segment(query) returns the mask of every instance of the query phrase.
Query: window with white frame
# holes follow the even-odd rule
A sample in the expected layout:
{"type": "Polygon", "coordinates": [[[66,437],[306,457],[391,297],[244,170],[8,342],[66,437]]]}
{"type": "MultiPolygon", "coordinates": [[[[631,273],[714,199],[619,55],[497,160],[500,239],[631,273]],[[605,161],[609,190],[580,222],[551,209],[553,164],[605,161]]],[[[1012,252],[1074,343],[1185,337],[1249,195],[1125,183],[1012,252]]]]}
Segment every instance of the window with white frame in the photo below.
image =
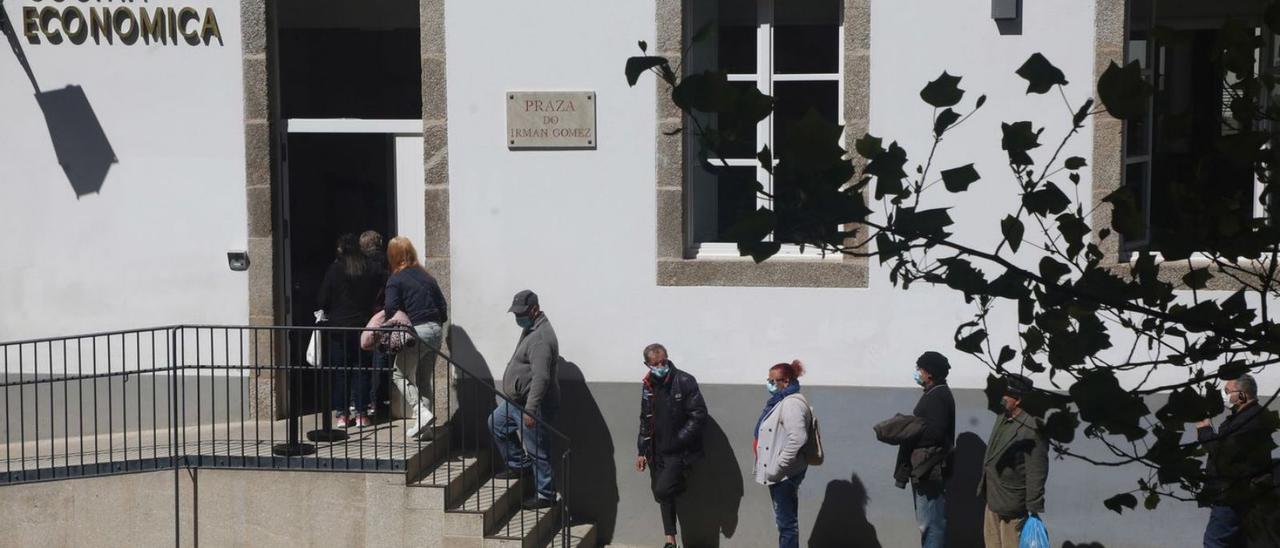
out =
{"type": "MultiPolygon", "coordinates": [[[[754,87],[774,98],[774,112],[755,126],[754,139],[748,134],[721,147],[722,159],[711,155],[711,167],[700,162],[696,139],[690,139],[687,190],[690,212],[691,256],[739,255],[726,230],[745,212],[771,207],[770,199],[754,191],[757,181],[770,196],[778,192],[770,172],[761,166],[756,153],[765,147],[776,152],[775,141],[785,137],[793,124],[812,110],[834,124],[843,119],[843,30],[841,22],[842,4],[840,0],[722,0],[691,2],[688,6],[687,28],[696,30],[711,25],[710,37],[693,45],[687,53],[687,73],[715,70],[723,71],[732,85],[747,89],[754,87]]],[[[785,244],[795,243],[787,227],[795,222],[780,216],[771,238],[785,244]]],[[[735,121],[710,116],[702,121],[712,127],[734,127],[735,121]]],[[[799,245],[784,245],[781,254],[800,254],[799,245]]]]}
{"type": "Polygon", "coordinates": [[[1145,233],[1124,240],[1124,251],[1167,249],[1178,229],[1192,222],[1180,215],[1179,204],[1191,200],[1230,198],[1239,206],[1227,218],[1199,219],[1195,222],[1251,222],[1255,219],[1273,218],[1273,204],[1261,204],[1261,185],[1250,166],[1234,163],[1217,151],[1219,141],[1239,131],[1231,114],[1232,84],[1237,81],[1232,73],[1224,74],[1221,56],[1224,24],[1233,19],[1255,27],[1265,46],[1258,50],[1255,71],[1277,73],[1274,34],[1262,31],[1261,8],[1250,3],[1163,3],[1152,0],[1129,0],[1126,4],[1126,62],[1139,61],[1144,76],[1154,89],[1145,116],[1125,123],[1124,183],[1130,190],[1145,221],[1145,233]]]}

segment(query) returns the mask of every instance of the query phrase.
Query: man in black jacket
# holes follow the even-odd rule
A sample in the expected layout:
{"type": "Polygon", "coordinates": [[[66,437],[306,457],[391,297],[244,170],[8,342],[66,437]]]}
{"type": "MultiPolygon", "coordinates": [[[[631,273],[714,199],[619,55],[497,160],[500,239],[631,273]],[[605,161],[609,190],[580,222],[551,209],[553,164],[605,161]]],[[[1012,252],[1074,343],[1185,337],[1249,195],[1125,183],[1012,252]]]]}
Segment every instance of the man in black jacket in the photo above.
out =
{"type": "Polygon", "coordinates": [[[955,403],[946,381],[950,366],[946,357],[937,352],[927,351],[916,360],[915,381],[924,391],[913,411],[913,415],[924,420],[923,430],[913,439],[900,445],[894,477],[900,488],[910,481],[914,498],[917,522],[921,532],[921,546],[927,548],[942,548],[946,543],[945,485],[948,465],[955,438],[955,403]]]}
{"type": "Polygon", "coordinates": [[[1269,476],[1272,467],[1270,439],[1275,428],[1273,416],[1268,416],[1265,408],[1258,401],[1256,380],[1250,375],[1246,374],[1234,380],[1227,381],[1224,390],[1232,411],[1215,433],[1210,420],[1204,420],[1197,424],[1198,439],[1208,450],[1205,472],[1207,478],[1205,489],[1211,503],[1210,518],[1203,537],[1203,547],[1208,548],[1244,547],[1246,542],[1243,526],[1250,503],[1261,491],[1270,488],[1269,476]]]}
{"type": "Polygon", "coordinates": [[[707,409],[695,378],[687,372],[677,369],[668,359],[666,348],[659,344],[651,344],[643,350],[644,363],[649,369],[643,380],[636,470],[642,472],[649,468],[651,476],[651,486],[655,499],[660,505],[666,542],[665,548],[675,548],[677,530],[675,498],[685,490],[685,481],[688,468],[703,456],[702,434],[708,417],[707,409]]]}

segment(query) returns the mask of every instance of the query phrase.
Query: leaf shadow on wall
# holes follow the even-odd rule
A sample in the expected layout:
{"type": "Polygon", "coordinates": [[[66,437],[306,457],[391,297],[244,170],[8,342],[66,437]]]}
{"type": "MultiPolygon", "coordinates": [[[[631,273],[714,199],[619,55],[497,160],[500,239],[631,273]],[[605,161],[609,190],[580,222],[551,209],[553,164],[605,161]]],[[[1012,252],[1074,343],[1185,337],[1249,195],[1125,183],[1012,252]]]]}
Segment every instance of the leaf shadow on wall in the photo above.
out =
{"type": "Polygon", "coordinates": [[[77,198],[88,194],[100,192],[111,165],[119,162],[82,86],[69,85],[61,89],[45,91],[41,90],[19,42],[17,33],[3,8],[4,1],[0,0],[0,28],[34,89],[36,100],[42,112],[56,156],[77,198]]]}

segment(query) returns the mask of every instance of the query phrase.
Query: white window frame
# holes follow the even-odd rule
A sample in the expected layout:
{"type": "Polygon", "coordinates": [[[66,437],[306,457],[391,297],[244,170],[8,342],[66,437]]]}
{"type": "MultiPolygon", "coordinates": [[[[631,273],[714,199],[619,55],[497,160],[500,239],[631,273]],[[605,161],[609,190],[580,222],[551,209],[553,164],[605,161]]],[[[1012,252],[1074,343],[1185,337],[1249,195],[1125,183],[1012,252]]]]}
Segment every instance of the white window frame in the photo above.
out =
{"type": "MultiPolygon", "coordinates": [[[[837,122],[842,124],[845,117],[844,97],[845,93],[845,29],[842,21],[837,23],[837,73],[806,73],[774,74],[774,36],[774,3],[787,0],[756,0],[757,17],[756,36],[756,69],[754,74],[730,73],[726,75],[729,82],[754,82],[762,94],[773,96],[773,82],[808,82],[829,81],[836,82],[837,122]]],[[[741,257],[736,244],[725,242],[694,242],[689,243],[689,255],[699,258],[712,258],[741,257]]],[[[824,253],[812,246],[795,244],[783,244],[775,257],[832,260],[842,260],[842,253],[824,253]]],[[[762,184],[766,193],[773,195],[773,176],[757,159],[734,158],[714,162],[731,167],[754,167],[756,171],[756,180],[762,184]]],[[[777,152],[774,143],[774,112],[757,124],[755,152],[759,150],[767,144],[771,152],[777,152]]],[[[756,206],[772,209],[772,199],[756,194],[756,206]]],[[[841,147],[846,143],[843,133],[840,138],[841,147]]],[[[777,159],[773,157],[772,162],[776,167],[777,159]]],[[[766,240],[773,240],[771,233],[766,240]]]]}

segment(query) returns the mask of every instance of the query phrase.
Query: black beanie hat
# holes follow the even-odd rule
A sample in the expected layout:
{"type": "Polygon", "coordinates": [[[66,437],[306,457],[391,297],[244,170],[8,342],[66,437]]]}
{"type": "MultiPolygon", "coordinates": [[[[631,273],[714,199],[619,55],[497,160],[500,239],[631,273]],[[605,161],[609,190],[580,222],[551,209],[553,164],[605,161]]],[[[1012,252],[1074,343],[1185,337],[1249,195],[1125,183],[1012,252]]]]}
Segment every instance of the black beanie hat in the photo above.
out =
{"type": "Polygon", "coordinates": [[[937,379],[942,379],[947,376],[950,368],[950,364],[946,357],[939,353],[934,351],[926,351],[916,360],[916,366],[925,371],[937,379]]]}

